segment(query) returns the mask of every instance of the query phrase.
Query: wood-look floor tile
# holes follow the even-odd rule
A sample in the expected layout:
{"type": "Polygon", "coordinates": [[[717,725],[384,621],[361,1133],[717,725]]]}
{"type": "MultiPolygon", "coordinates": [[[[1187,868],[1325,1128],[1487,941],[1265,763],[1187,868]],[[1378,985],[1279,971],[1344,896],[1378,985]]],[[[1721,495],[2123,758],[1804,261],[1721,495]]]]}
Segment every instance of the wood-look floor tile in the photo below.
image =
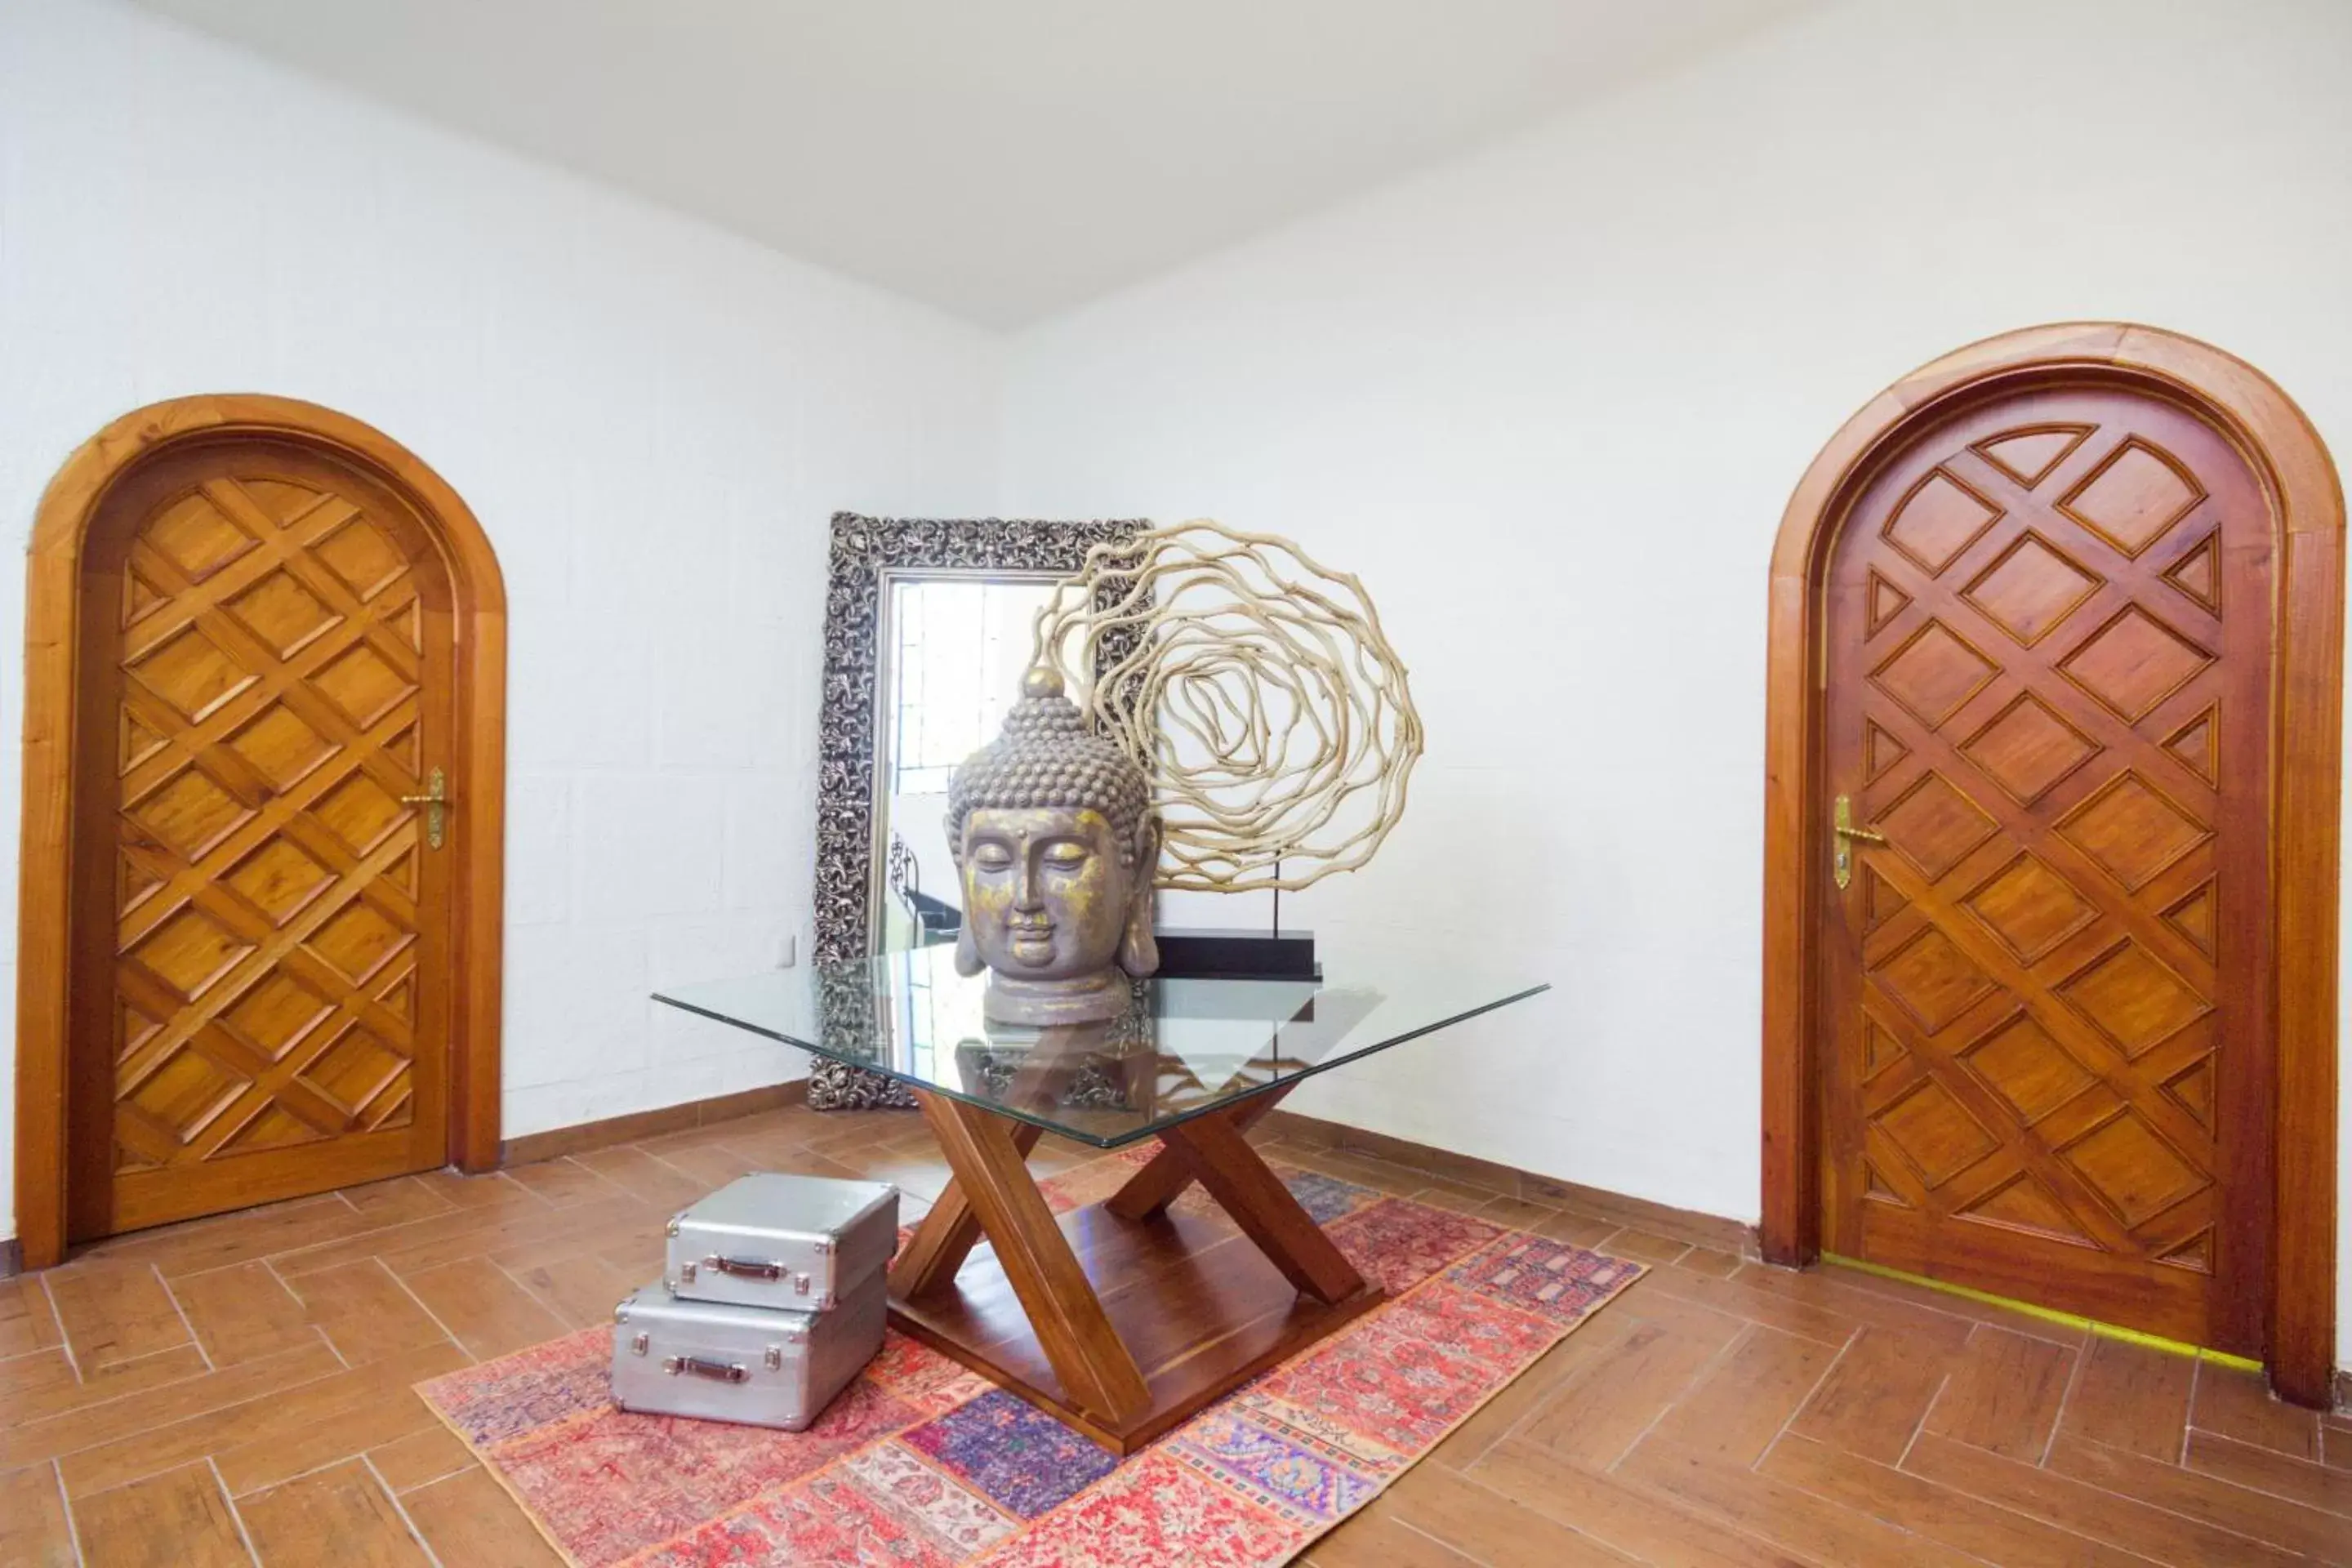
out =
{"type": "Polygon", "coordinates": [[[593,1252],[527,1268],[509,1268],[510,1276],[570,1329],[580,1329],[610,1320],[617,1302],[660,1274],[658,1258],[650,1271],[619,1263],[593,1252]]]}
{"type": "Polygon", "coordinates": [[[474,1457],[447,1427],[436,1419],[431,1426],[369,1450],[366,1458],[381,1478],[397,1493],[403,1493],[455,1474],[475,1464],[474,1457]]]}
{"type": "Polygon", "coordinates": [[[2254,1491],[2217,1477],[2069,1439],[2054,1445],[2046,1465],[2054,1473],[2305,1555],[2337,1563],[2352,1560],[2352,1521],[2266,1493],[2254,1491]]]}
{"type": "Polygon", "coordinates": [[[373,1227],[394,1226],[453,1211],[457,1206],[447,1194],[453,1180],[433,1181],[418,1175],[408,1175],[341,1190],[341,1195],[373,1227]]]}
{"type": "Polygon", "coordinates": [[[1612,1234],[1598,1245],[1598,1249],[1613,1256],[1625,1257],[1656,1264],[1672,1264],[1690,1250],[1689,1244],[1677,1239],[1628,1226],[1612,1234]]]}
{"type": "Polygon", "coordinates": [[[1947,1298],[1938,1292],[1920,1290],[1910,1294],[1895,1294],[1859,1288],[1857,1281],[1873,1278],[1837,1268],[1822,1268],[1792,1270],[1756,1262],[1746,1262],[1732,1278],[1738,1288],[1755,1296],[1769,1296],[1830,1314],[1836,1322],[1904,1331],[1923,1343],[1933,1343],[1955,1350],[1964,1343],[1980,1319],[1943,1310],[1947,1298]]]}
{"type": "Polygon", "coordinates": [[[563,1335],[570,1326],[503,1272],[484,1261],[469,1259],[406,1276],[403,1280],[433,1315],[475,1359],[487,1360],[563,1335]]]}
{"type": "Polygon", "coordinates": [[[1801,1568],[1799,1559],[1658,1494],[1632,1488],[1621,1480],[1580,1468],[1541,1448],[1511,1436],[1496,1446],[1470,1471],[1473,1477],[1507,1492],[1528,1506],[1650,1563],[1681,1568],[1801,1568]]]}
{"type": "Polygon", "coordinates": [[[1675,1261],[1674,1267],[1719,1279],[1729,1279],[1743,1268],[1746,1261],[1733,1254],[1702,1247],[1694,1247],[1675,1261]]]}
{"type": "Polygon", "coordinates": [[[450,1342],[449,1337],[409,1289],[372,1257],[331,1268],[296,1276],[289,1284],[303,1302],[308,1319],[324,1334],[344,1361],[356,1365],[423,1345],[450,1342]]]}
{"type": "MultiPolygon", "coordinates": [[[[1863,1320],[1806,1301],[1792,1299],[1748,1280],[1746,1269],[1726,1280],[1670,1268],[1661,1268],[1645,1276],[1642,1285],[1717,1311],[1756,1321],[1833,1346],[1842,1345],[1866,1325],[1863,1320]]],[[[1607,1251],[1611,1244],[1603,1243],[1600,1250],[1607,1251]]]]}
{"type": "Polygon", "coordinates": [[[2039,1462],[2048,1444],[2075,1363],[2076,1352],[2064,1347],[1989,1326],[1979,1326],[1950,1363],[1950,1375],[1927,1416],[1927,1430],[2027,1462],[2039,1462]]]}
{"type": "Polygon", "coordinates": [[[1622,1228],[1612,1221],[1570,1210],[1554,1210],[1528,1228],[1548,1238],[1587,1248],[1601,1249],[1601,1243],[1622,1228]]]}
{"type": "Polygon", "coordinates": [[[230,1365],[288,1350],[310,1332],[304,1306],[265,1263],[254,1262],[177,1278],[170,1288],[197,1340],[215,1366],[230,1365]]]}
{"type": "Polygon", "coordinates": [[[1637,1560],[1570,1526],[1564,1525],[1443,1467],[1423,1464],[1408,1472],[1384,1497],[1390,1512],[1401,1521],[1460,1552],[1485,1568],[1633,1568],[1637,1560]]]}
{"type": "Polygon", "coordinates": [[[1822,1379],[1839,1352],[1821,1343],[1759,1326],[1750,1329],[1685,1396],[1665,1412],[1654,1429],[1657,1437],[1717,1459],[1746,1466],[1756,1462],[1822,1379]]]}
{"type": "Polygon", "coordinates": [[[666,1211],[676,1211],[708,1191],[706,1185],[634,1144],[573,1155],[575,1161],[648,1205],[666,1211]]]}
{"type": "MultiPolygon", "coordinates": [[[[755,1171],[775,1167],[782,1162],[768,1162],[723,1144],[708,1142],[644,1146],[647,1153],[676,1170],[698,1188],[698,1195],[711,1192],[755,1171]]],[[[814,1156],[803,1156],[796,1151],[794,1157],[815,1163],[814,1156]]]]}
{"type": "Polygon", "coordinates": [[[112,1489],[77,1499],[72,1507],[86,1563],[111,1568],[249,1568],[253,1561],[232,1510],[208,1464],[199,1460],[112,1489]]]}
{"type": "Polygon", "coordinates": [[[363,1464],[354,1461],[311,1473],[242,1500],[238,1506],[262,1568],[308,1568],[318,1563],[354,1564],[363,1568],[423,1568],[432,1561],[398,1509],[363,1464]]]}
{"type": "Polygon", "coordinates": [[[205,1373],[209,1370],[202,1352],[192,1342],[131,1361],[110,1363],[98,1377],[87,1381],[78,1378],[62,1347],[0,1363],[0,1411],[11,1424],[28,1423],[110,1400],[140,1394],[205,1373]]]}
{"type": "Polygon", "coordinates": [[[114,1399],[74,1408],[47,1418],[0,1426],[0,1468],[41,1461],[136,1436],[166,1425],[222,1409],[344,1371],[342,1364],[326,1344],[315,1342],[276,1355],[170,1383],[131,1398],[114,1399]]]}
{"type": "Polygon", "coordinates": [[[60,1484],[53,1465],[43,1464],[0,1473],[0,1562],[23,1568],[77,1568],[78,1561],[60,1484]]]}
{"type": "Polygon", "coordinates": [[[595,1198],[607,1198],[616,1195],[619,1189],[589,1168],[568,1158],[559,1158],[509,1169],[508,1176],[551,1205],[562,1206],[595,1198]]]}
{"type": "Polygon", "coordinates": [[[1311,1560],[1317,1568],[1481,1568],[1475,1560],[1402,1521],[1377,1500],[1315,1544],[1311,1560]]]}
{"type": "MultiPolygon", "coordinates": [[[[2174,1568],[2284,1568],[2307,1560],[2267,1544],[2067,1477],[1929,1434],[1922,1434],[1900,1467],[1906,1471],[2001,1507],[2036,1517],[2174,1568]]],[[[2053,1447],[2053,1458],[2075,1446],[2063,1437],[2053,1447]]]]}
{"type": "Polygon", "coordinates": [[[2243,1487],[2347,1518],[2352,1518],[2352,1474],[2239,1442],[2199,1430],[2189,1435],[2185,1467],[2243,1487]]]}
{"type": "Polygon", "coordinates": [[[1604,1469],[1616,1461],[1723,1351],[1728,1341],[1644,1321],[1610,1356],[1591,1364],[1545,1402],[1520,1428],[1518,1436],[1574,1463],[1604,1469]]]}
{"type": "Polygon", "coordinates": [[[260,1259],[278,1253],[318,1245],[374,1228],[376,1225],[337,1194],[196,1222],[166,1232],[105,1244],[105,1256],[153,1264],[166,1279],[260,1259]]]}
{"type": "Polygon", "coordinates": [[[47,1295],[37,1276],[20,1276],[0,1280],[0,1362],[56,1346],[63,1343],[47,1295]]]}
{"type": "Polygon", "coordinates": [[[2318,1413],[2284,1404],[2271,1394],[2262,1373],[2202,1359],[2198,1362],[2189,1422],[2192,1426],[2242,1442],[2315,1462],[2320,1458],[2318,1413]]]}
{"type": "Polygon", "coordinates": [[[1814,1394],[1790,1425],[1792,1432],[1890,1466],[1897,1462],[1919,1428],[1949,1369],[1945,1349],[1900,1331],[1866,1329],[1845,1350],[1814,1394]]]}
{"type": "Polygon", "coordinates": [[[1741,1466],[1718,1464],[1666,1443],[1644,1440],[1625,1459],[1618,1472],[1633,1484],[1654,1489],[1805,1557],[1843,1568],[1982,1568],[1978,1560],[1875,1519],[1857,1514],[1815,1494],[1741,1466]]]}
{"type": "Polygon", "coordinates": [[[1877,1463],[1792,1435],[1775,1445],[1759,1468],[1762,1474],[1928,1540],[2008,1568],[2144,1568],[2145,1559],[1877,1463]]]}
{"type": "Polygon", "coordinates": [[[291,1431],[270,1430],[251,1440],[215,1450],[215,1459],[223,1483],[236,1499],[270,1487],[306,1471],[367,1454],[371,1450],[441,1427],[438,1418],[412,1389],[403,1386],[342,1404],[291,1431]]]}
{"type": "Polygon", "coordinates": [[[519,1215],[503,1208],[474,1210],[429,1218],[367,1236],[348,1238],[272,1258],[273,1266],[298,1289],[301,1275],[373,1258],[403,1275],[537,1241],[551,1241],[645,1221],[645,1206],[629,1197],[583,1204],[559,1210],[524,1194],[533,1210],[519,1215]]]}
{"type": "Polygon", "coordinates": [[[131,1361],[190,1342],[187,1328],[161,1276],[147,1263],[89,1257],[49,1271],[44,1279],[76,1363],[86,1377],[96,1375],[113,1363],[131,1361]]]}
{"type": "Polygon", "coordinates": [[[448,1201],[455,1207],[483,1214],[526,1214],[544,1212],[545,1202],[503,1172],[470,1174],[448,1169],[422,1173],[411,1179],[448,1201]]]}
{"type": "Polygon", "coordinates": [[[2338,1415],[2324,1415],[2321,1422],[2322,1462],[2331,1469],[2352,1470],[2352,1423],[2338,1415]]]}
{"type": "MultiPolygon", "coordinates": [[[[435,1346],[270,1392],[255,1398],[165,1425],[148,1427],[108,1443],[62,1455],[59,1468],[68,1496],[77,1499],[202,1458],[270,1440],[289,1440],[354,1408],[387,1403],[395,1397],[413,1400],[412,1384],[465,1365],[466,1357],[453,1346],[435,1346]]],[[[265,1362],[248,1363],[238,1371],[272,1364],[265,1362]]]]}
{"type": "Polygon", "coordinates": [[[2058,1427],[2062,1433],[2168,1462],[2177,1462],[2183,1449],[2190,1391],[2197,1366],[2193,1358],[2105,1336],[2093,1336],[2083,1350],[2083,1363],[2066,1397],[2058,1427]]]}
{"type": "Polygon", "coordinates": [[[528,1519],[488,1471],[478,1467],[403,1494],[401,1502],[443,1564],[496,1564],[498,1568],[563,1568],[563,1563],[528,1519]]]}

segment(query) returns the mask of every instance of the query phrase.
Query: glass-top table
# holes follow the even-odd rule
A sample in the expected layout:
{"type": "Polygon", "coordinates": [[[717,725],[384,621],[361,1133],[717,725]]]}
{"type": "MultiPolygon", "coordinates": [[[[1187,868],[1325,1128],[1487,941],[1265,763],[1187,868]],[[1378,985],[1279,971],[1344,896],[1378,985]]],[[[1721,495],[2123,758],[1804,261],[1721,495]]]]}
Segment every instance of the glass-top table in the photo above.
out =
{"type": "Polygon", "coordinates": [[[1547,991],[1548,984],[1440,965],[1327,976],[1319,982],[1162,978],[1136,983],[1129,1014],[1112,1022],[1041,1029],[985,1020],[981,1005],[988,978],[957,974],[949,946],[929,946],[845,964],[811,966],[670,988],[655,994],[661,1002],[1108,1150],[1156,1134],[1172,1125],[1547,991]]]}
{"type": "Polygon", "coordinates": [[[956,974],[950,948],[935,945],[848,964],[782,971],[668,989],[657,1000],[909,1084],[952,1176],[889,1268],[891,1322],[1119,1454],[1132,1453],[1210,1402],[1339,1328],[1384,1299],[1301,1204],[1286,1176],[1251,1145],[1246,1131],[1305,1079],[1543,992],[1546,984],[1437,963],[1387,965],[1303,982],[1157,979],[1135,983],[1128,1014],[1111,1022],[1038,1029],[992,1023],[982,1013],[986,977],[956,974]],[[1040,1184],[1026,1161],[1047,1131],[1108,1151],[1157,1135],[1157,1150],[1108,1155],[1040,1184]]]}

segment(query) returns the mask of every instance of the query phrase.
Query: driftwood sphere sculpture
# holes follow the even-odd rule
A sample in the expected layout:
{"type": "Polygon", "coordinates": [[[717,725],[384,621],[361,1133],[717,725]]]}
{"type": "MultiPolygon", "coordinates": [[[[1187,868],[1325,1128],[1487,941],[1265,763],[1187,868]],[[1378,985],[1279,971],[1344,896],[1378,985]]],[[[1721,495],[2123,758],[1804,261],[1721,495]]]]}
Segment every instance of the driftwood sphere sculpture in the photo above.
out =
{"type": "Polygon", "coordinates": [[[1423,740],[1402,664],[1384,637],[1376,610],[1357,577],[1323,567],[1292,542],[1200,520],[1095,547],[1037,617],[1034,661],[1058,668],[1087,719],[1150,776],[1166,835],[1158,886],[1195,890],[1296,889],[1367,863],[1403,811],[1409,775],[1423,740]],[[1105,639],[1130,633],[1130,652],[1098,663],[1105,639]]]}

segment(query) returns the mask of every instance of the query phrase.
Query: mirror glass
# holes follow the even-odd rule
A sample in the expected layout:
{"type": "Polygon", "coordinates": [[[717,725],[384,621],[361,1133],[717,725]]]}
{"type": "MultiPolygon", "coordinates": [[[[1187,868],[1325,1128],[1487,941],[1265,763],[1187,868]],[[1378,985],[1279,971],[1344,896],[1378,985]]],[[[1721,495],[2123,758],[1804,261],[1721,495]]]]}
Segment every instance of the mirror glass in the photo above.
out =
{"type": "Polygon", "coordinates": [[[927,573],[888,574],[882,586],[876,749],[874,947],[886,952],[954,941],[961,924],[960,891],[945,831],[949,778],[964,759],[996,736],[1030,660],[1034,617],[1052,595],[1052,574],[927,573]]]}

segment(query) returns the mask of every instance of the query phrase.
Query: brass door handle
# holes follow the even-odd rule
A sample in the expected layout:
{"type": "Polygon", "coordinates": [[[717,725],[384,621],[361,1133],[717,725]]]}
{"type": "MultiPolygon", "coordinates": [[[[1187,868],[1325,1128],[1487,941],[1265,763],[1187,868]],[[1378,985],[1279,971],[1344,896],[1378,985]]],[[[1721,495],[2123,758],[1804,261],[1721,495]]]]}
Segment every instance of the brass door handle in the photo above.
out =
{"type": "Polygon", "coordinates": [[[1853,826],[1850,797],[1841,795],[1834,801],[1832,828],[1832,872],[1835,884],[1841,890],[1850,885],[1853,870],[1853,843],[1857,842],[1883,845],[1888,842],[1881,833],[1853,826]]]}
{"type": "Polygon", "coordinates": [[[396,797],[402,804],[419,805],[425,806],[425,836],[428,847],[436,850],[442,847],[445,840],[446,808],[449,803],[444,770],[436,766],[430,773],[427,784],[428,793],[422,795],[404,795],[396,797]]]}

